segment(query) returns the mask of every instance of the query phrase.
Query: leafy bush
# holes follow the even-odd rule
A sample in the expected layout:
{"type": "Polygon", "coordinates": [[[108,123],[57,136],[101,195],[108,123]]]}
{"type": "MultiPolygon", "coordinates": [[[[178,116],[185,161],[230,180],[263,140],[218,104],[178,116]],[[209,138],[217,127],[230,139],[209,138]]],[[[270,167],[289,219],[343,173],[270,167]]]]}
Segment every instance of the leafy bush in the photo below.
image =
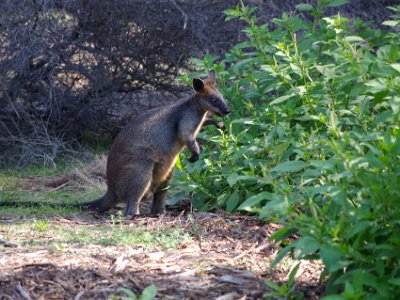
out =
{"type": "MultiPolygon", "coordinates": [[[[228,20],[238,18],[248,24],[244,31],[248,39],[234,47],[221,59],[207,55],[202,60],[192,59],[202,69],[213,68],[219,73],[222,91],[234,112],[229,118],[229,134],[217,135],[211,131],[200,134],[205,149],[200,160],[191,166],[182,159],[186,172],[178,172],[177,180],[189,180],[172,201],[178,199],[181,194],[193,191],[193,205],[202,211],[221,206],[229,211],[240,210],[258,214],[262,219],[278,221],[285,226],[272,236],[278,243],[297,231],[301,237],[288,245],[278,255],[275,264],[290,251],[298,259],[321,259],[325,266],[323,275],[328,278],[326,293],[335,299],[384,299],[400,297],[400,211],[400,84],[399,33],[400,6],[390,8],[397,14],[385,24],[389,30],[371,29],[368,23],[359,19],[349,20],[338,14],[332,17],[323,17],[323,8],[337,6],[347,1],[325,0],[314,4],[298,4],[296,8],[315,17],[313,23],[299,17],[283,14],[281,19],[273,19],[278,29],[270,30],[268,24],[259,25],[253,13],[256,9],[240,4],[235,8],[224,11],[228,20]]],[[[184,79],[189,80],[200,73],[194,73],[184,79]]]]}

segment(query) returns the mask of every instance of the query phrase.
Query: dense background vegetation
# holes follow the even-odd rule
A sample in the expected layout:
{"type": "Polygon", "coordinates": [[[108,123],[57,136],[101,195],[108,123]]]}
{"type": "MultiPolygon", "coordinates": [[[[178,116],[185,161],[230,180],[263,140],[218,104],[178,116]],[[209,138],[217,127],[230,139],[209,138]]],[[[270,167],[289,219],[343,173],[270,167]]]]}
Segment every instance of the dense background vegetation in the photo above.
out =
{"type": "MultiPolygon", "coordinates": [[[[52,167],[58,157],[83,141],[88,141],[88,136],[114,137],[134,112],[175,100],[177,96],[186,86],[175,84],[178,74],[188,69],[188,58],[192,56],[199,57],[207,53],[221,55],[246,37],[241,31],[240,20],[224,22],[223,9],[236,6],[237,0],[211,1],[166,0],[158,1],[135,0],[95,1],[22,0],[18,1],[0,1],[0,158],[23,166],[33,162],[43,162],[52,167]],[[143,93],[143,90],[157,91],[157,93],[143,93]],[[165,95],[162,91],[171,92],[165,95]]],[[[383,8],[397,0],[378,0],[374,1],[354,0],[341,9],[348,15],[374,18],[380,21],[386,14],[383,8]]],[[[266,2],[251,0],[247,3],[258,3],[257,14],[265,23],[285,11],[295,11],[293,1],[271,0],[266,2]]]]}
{"type": "Polygon", "coordinates": [[[221,89],[235,112],[229,118],[229,133],[220,135],[204,133],[202,137],[220,145],[206,144],[201,159],[193,165],[186,164],[179,180],[193,183],[183,189],[183,193],[193,191],[193,203],[200,211],[220,207],[230,211],[246,211],[257,214],[264,220],[273,220],[286,225],[272,237],[285,246],[274,263],[290,252],[298,259],[321,259],[325,267],[323,274],[328,280],[326,290],[327,295],[340,294],[326,299],[397,299],[400,295],[400,208],[400,67],[399,44],[400,7],[390,7],[394,16],[384,23],[386,29],[372,29],[369,22],[344,18],[339,13],[331,17],[321,17],[325,8],[338,6],[346,1],[326,0],[311,4],[298,4],[297,9],[313,16],[311,22],[296,15],[284,14],[272,21],[277,27],[272,30],[268,24],[260,24],[254,14],[255,8],[241,4],[225,12],[227,20],[239,18],[248,25],[243,29],[247,39],[232,48],[223,58],[205,56],[203,60],[192,59],[202,69],[216,68],[222,81],[221,89]],[[285,238],[297,232],[302,236],[286,246],[285,238]]]}

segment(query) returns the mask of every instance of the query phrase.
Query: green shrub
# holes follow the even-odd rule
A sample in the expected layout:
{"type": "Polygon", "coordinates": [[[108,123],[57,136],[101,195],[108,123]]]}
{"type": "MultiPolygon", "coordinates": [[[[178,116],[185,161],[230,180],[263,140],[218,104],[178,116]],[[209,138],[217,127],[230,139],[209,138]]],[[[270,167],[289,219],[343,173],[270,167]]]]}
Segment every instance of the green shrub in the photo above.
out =
{"type": "MultiPolygon", "coordinates": [[[[240,210],[258,214],[262,219],[278,221],[285,226],[272,237],[279,242],[297,231],[301,237],[288,245],[280,252],[275,264],[290,251],[298,259],[322,259],[325,266],[323,275],[328,278],[326,295],[341,294],[334,299],[387,299],[400,297],[400,120],[400,85],[399,32],[400,6],[391,8],[397,15],[383,24],[398,28],[372,29],[360,19],[349,20],[340,16],[321,17],[324,7],[341,5],[347,1],[325,0],[314,4],[298,4],[296,8],[312,14],[315,21],[308,22],[300,17],[283,14],[281,19],[274,19],[277,29],[271,31],[267,24],[259,25],[253,9],[241,4],[234,9],[226,10],[227,20],[238,18],[247,24],[243,31],[248,39],[237,45],[222,59],[206,55],[203,60],[192,59],[199,69],[214,69],[219,73],[222,91],[234,112],[226,121],[230,133],[219,135],[212,129],[200,134],[204,149],[201,159],[192,165],[180,160],[184,170],[177,173],[177,180],[186,182],[175,186],[184,186],[172,201],[193,190],[193,205],[201,211],[221,207],[229,211],[240,210]]],[[[200,73],[195,73],[183,78],[189,80],[200,73]]]]}

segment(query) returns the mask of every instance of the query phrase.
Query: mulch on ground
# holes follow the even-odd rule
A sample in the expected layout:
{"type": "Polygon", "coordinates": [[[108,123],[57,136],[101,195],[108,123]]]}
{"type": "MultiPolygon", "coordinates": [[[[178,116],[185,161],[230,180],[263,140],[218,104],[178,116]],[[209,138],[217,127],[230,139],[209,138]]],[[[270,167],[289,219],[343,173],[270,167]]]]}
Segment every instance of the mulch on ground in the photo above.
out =
{"type": "MultiPolygon", "coordinates": [[[[38,246],[23,247],[23,242],[16,244],[8,244],[4,240],[0,257],[0,299],[110,299],[111,295],[124,295],[118,288],[127,288],[138,293],[151,283],[157,287],[157,299],[260,299],[265,292],[269,290],[263,281],[270,280],[276,283],[285,282],[290,271],[290,266],[280,265],[272,270],[270,266],[280,247],[273,244],[267,239],[280,226],[275,224],[266,224],[254,217],[246,216],[228,215],[221,213],[168,214],[159,218],[139,218],[123,221],[122,225],[134,228],[138,225],[145,226],[150,231],[163,227],[180,227],[191,234],[193,240],[181,243],[177,249],[162,249],[148,250],[139,245],[114,245],[72,244],[62,251],[56,251],[48,247],[38,246]]],[[[296,280],[300,283],[298,288],[304,291],[306,299],[319,299],[324,289],[319,281],[322,265],[317,262],[302,262],[296,280]]],[[[50,221],[70,226],[103,224],[111,221],[108,216],[99,216],[88,213],[82,213],[71,217],[58,217],[50,221]]],[[[12,218],[0,218],[0,224],[13,222],[12,218]]],[[[21,241],[32,237],[20,237],[21,241]]]]}

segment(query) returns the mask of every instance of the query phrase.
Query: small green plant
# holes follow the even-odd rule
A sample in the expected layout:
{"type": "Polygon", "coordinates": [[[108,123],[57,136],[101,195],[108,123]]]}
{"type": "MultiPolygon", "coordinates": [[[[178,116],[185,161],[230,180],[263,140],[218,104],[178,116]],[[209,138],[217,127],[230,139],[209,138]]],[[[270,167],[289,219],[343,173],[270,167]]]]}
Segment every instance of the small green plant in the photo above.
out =
{"type": "Polygon", "coordinates": [[[47,231],[48,227],[48,221],[49,220],[45,219],[40,220],[34,219],[32,221],[31,227],[33,231],[41,232],[42,233],[47,231]]]}
{"type": "Polygon", "coordinates": [[[272,289],[272,290],[273,291],[264,293],[263,297],[274,297],[274,299],[295,300],[303,299],[304,293],[295,290],[297,284],[294,281],[297,272],[299,268],[300,264],[298,263],[291,271],[289,275],[288,281],[285,285],[285,283],[277,284],[271,281],[266,281],[266,285],[272,289]]]}
{"type": "Polygon", "coordinates": [[[121,211],[119,211],[115,214],[111,214],[110,217],[112,225],[115,226],[117,224],[121,224],[124,219],[123,214],[123,212],[121,211]]]}
{"type": "Polygon", "coordinates": [[[119,291],[127,295],[123,297],[119,297],[113,296],[113,298],[121,300],[151,300],[155,298],[157,294],[157,290],[155,286],[152,284],[144,289],[139,297],[134,292],[129,289],[125,288],[120,288],[119,291]]]}
{"type": "Polygon", "coordinates": [[[187,218],[190,224],[191,225],[189,230],[191,235],[193,235],[195,236],[201,233],[200,231],[201,229],[201,225],[197,223],[196,219],[194,218],[192,214],[188,214],[187,218]]]}

